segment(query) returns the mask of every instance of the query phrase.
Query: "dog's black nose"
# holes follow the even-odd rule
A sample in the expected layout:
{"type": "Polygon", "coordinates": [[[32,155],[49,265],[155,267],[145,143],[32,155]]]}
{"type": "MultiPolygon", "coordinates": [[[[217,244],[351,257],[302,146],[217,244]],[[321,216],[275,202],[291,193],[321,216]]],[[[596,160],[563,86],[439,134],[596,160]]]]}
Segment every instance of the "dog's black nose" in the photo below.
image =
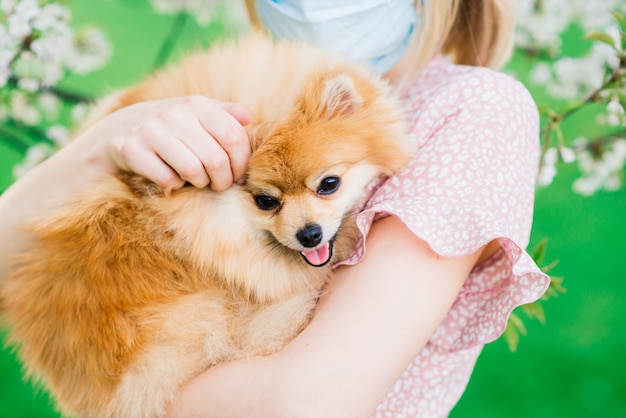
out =
{"type": "Polygon", "coordinates": [[[322,240],[323,235],[321,227],[317,224],[309,224],[296,232],[296,237],[301,244],[305,247],[309,248],[314,247],[319,244],[322,240]]]}

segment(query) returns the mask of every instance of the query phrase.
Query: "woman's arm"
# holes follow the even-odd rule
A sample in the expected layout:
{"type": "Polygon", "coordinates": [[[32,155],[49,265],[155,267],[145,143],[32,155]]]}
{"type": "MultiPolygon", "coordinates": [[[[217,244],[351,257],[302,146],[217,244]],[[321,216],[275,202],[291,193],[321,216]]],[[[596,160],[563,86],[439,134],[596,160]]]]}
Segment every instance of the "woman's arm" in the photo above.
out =
{"type": "Polygon", "coordinates": [[[93,142],[86,131],[85,137],[72,142],[63,149],[31,170],[4,192],[0,197],[0,265],[0,285],[3,277],[10,271],[10,258],[19,253],[28,246],[29,237],[21,228],[22,224],[34,217],[53,209],[64,202],[74,191],[86,185],[93,184],[101,176],[107,173],[115,173],[114,165],[110,164],[104,154],[93,153],[93,142]]]}
{"type": "Polygon", "coordinates": [[[250,359],[227,364],[201,374],[182,388],[177,399],[169,407],[169,417],[341,417],[369,417],[401,374],[425,345],[445,316],[482,251],[466,257],[444,258],[434,253],[426,243],[413,235],[399,219],[391,216],[374,223],[367,239],[367,253],[362,262],[354,266],[340,268],[319,302],[317,314],[307,328],[280,352],[270,357],[250,359]]]}
{"type": "Polygon", "coordinates": [[[30,171],[0,196],[0,283],[10,269],[10,259],[28,246],[28,236],[20,228],[28,220],[62,205],[74,193],[95,183],[101,176],[125,170],[141,174],[164,187],[179,188],[187,181],[198,187],[209,185],[216,190],[224,190],[244,174],[250,153],[250,144],[243,125],[250,121],[249,111],[239,104],[222,102],[199,96],[191,96],[141,103],[121,109],[105,117],[78,135],[70,144],[30,171]]]}

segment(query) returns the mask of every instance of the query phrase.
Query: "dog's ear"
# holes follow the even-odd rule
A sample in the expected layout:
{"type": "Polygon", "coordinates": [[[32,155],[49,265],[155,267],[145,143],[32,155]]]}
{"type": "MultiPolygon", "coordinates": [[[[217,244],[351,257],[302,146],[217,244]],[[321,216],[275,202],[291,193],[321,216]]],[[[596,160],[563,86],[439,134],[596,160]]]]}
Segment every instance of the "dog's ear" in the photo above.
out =
{"type": "Polygon", "coordinates": [[[363,105],[363,98],[359,95],[351,78],[344,74],[336,74],[324,80],[324,85],[321,100],[321,108],[325,110],[327,119],[331,119],[342,116],[347,116],[356,112],[363,105]]]}
{"type": "Polygon", "coordinates": [[[278,126],[279,126],[277,122],[271,121],[265,121],[261,122],[252,122],[244,127],[250,141],[251,151],[254,153],[263,143],[267,139],[271,137],[274,133],[278,126]]]}

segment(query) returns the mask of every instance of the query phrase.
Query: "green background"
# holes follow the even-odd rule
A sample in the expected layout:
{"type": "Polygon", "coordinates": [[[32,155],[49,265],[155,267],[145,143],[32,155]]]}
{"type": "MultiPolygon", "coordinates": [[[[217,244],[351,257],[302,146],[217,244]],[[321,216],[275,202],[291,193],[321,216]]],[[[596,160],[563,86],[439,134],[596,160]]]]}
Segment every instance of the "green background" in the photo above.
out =
{"type": "MultiPolygon", "coordinates": [[[[466,392],[452,414],[453,418],[468,417],[626,417],[626,333],[623,328],[626,323],[626,191],[599,193],[587,199],[571,192],[571,182],[579,175],[573,166],[563,166],[552,186],[537,191],[535,218],[531,240],[531,248],[545,237],[549,237],[547,261],[561,260],[552,273],[565,277],[566,293],[545,303],[547,322],[544,326],[533,320],[525,321],[529,333],[521,339],[517,352],[511,353],[502,339],[486,346],[479,360],[466,392]]],[[[63,83],[63,88],[93,96],[137,80],[149,71],[162,42],[166,38],[174,17],[155,14],[145,1],[99,1],[76,0],[71,3],[74,26],[93,21],[105,30],[115,48],[114,55],[106,67],[85,77],[73,76],[63,83]]],[[[10,351],[0,351],[0,417],[56,417],[47,397],[22,381],[19,367],[10,351]]],[[[189,18],[177,42],[176,55],[191,47],[208,44],[227,29],[219,23],[200,28],[189,18]]],[[[0,137],[0,190],[4,190],[12,181],[12,167],[23,157],[0,137]]],[[[518,56],[509,68],[523,80],[529,63],[518,56]]],[[[589,126],[589,116],[570,124],[568,129],[574,133],[589,126]]],[[[545,99],[540,91],[528,85],[538,103],[545,99]]],[[[575,42],[564,48],[576,48],[575,42]]]]}

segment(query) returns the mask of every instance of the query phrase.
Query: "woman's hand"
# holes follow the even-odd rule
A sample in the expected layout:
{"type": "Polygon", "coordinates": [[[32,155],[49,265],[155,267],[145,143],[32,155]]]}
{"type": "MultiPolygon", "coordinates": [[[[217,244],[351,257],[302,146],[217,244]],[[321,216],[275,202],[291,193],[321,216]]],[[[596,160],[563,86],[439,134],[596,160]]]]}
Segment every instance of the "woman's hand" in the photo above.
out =
{"type": "Polygon", "coordinates": [[[242,104],[222,102],[198,95],[139,103],[119,110],[99,122],[94,128],[111,161],[118,169],[137,173],[166,188],[181,188],[187,181],[199,189],[208,185],[215,190],[224,190],[244,176],[251,150],[247,134],[243,126],[250,122],[252,116],[242,104]]]}
{"type": "Polygon", "coordinates": [[[21,228],[28,220],[61,206],[76,192],[94,185],[102,176],[127,171],[137,172],[165,188],[181,188],[187,181],[197,187],[211,186],[213,190],[224,190],[244,175],[250,153],[250,143],[243,125],[250,123],[251,115],[242,104],[226,103],[199,96],[192,96],[145,102],[123,108],[86,127],[70,143],[47,160],[32,169],[0,195],[0,285],[4,276],[10,271],[11,259],[30,245],[30,237],[21,228]]]}

